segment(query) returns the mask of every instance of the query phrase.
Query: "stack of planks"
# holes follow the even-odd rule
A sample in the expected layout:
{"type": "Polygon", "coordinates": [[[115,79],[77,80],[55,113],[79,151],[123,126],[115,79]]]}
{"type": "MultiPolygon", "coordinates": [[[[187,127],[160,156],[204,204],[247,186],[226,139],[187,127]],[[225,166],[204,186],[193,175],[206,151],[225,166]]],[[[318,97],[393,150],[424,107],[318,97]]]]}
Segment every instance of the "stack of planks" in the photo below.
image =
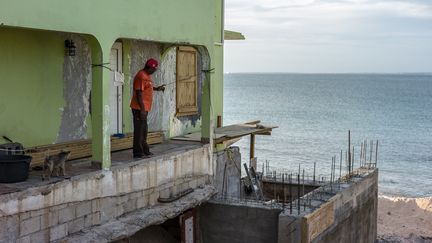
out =
{"type": "MultiPolygon", "coordinates": [[[[47,155],[52,155],[58,153],[62,150],[66,150],[71,152],[68,159],[71,160],[82,158],[90,157],[92,154],[91,139],[84,140],[80,140],[57,144],[47,145],[38,146],[26,149],[26,154],[32,156],[31,167],[43,165],[44,160],[47,155]]],[[[126,134],[124,138],[111,137],[111,151],[118,151],[133,148],[133,134],[129,133],[131,134],[126,134]]],[[[162,143],[164,136],[162,132],[150,132],[148,135],[147,140],[149,144],[155,144],[162,143]]]]}

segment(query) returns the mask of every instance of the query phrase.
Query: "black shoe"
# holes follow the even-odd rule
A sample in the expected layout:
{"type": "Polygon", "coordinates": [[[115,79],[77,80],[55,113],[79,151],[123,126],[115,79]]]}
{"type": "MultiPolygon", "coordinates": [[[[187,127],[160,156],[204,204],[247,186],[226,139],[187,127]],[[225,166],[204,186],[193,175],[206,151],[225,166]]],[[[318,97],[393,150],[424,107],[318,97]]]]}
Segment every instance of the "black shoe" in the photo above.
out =
{"type": "Polygon", "coordinates": [[[148,152],[144,152],[144,155],[149,156],[155,155],[149,151],[148,152]]]}
{"type": "Polygon", "coordinates": [[[133,155],[133,158],[136,159],[144,158],[146,156],[144,155],[133,155]]]}

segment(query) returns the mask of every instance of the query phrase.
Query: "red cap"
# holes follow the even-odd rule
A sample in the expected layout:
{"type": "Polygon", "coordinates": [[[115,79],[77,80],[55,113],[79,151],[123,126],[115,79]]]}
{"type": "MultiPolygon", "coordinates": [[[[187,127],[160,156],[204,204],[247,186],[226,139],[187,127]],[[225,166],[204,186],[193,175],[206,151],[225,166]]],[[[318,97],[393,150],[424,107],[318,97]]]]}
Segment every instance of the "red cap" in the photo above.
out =
{"type": "Polygon", "coordinates": [[[151,58],[147,60],[145,65],[146,67],[157,68],[158,66],[158,61],[152,58],[151,58]]]}

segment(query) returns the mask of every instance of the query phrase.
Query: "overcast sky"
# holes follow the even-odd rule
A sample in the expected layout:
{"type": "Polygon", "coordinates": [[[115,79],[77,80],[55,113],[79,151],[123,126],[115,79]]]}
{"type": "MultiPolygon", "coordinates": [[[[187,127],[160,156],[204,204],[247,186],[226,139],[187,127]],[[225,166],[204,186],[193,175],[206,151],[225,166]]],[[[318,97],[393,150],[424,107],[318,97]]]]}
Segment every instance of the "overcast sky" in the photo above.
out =
{"type": "Polygon", "coordinates": [[[225,72],[379,72],[432,72],[432,0],[416,0],[406,1],[384,0],[252,0],[226,0],[225,29],[242,32],[246,37],[246,41],[225,41],[225,72]]]}

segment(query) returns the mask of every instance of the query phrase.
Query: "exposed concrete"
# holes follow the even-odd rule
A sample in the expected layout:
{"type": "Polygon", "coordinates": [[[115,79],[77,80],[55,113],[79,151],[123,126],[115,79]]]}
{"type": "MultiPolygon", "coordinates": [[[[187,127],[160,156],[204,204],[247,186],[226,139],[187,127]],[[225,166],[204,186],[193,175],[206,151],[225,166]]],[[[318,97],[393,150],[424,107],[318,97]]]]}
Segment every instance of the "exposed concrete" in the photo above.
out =
{"type": "Polygon", "coordinates": [[[87,242],[98,242],[100,243],[116,241],[131,236],[140,230],[149,226],[162,223],[170,218],[174,218],[188,209],[193,208],[205,201],[209,200],[212,195],[216,192],[214,187],[210,186],[206,186],[202,188],[198,188],[192,193],[187,195],[172,203],[158,204],[152,207],[131,212],[119,218],[111,220],[104,224],[87,229],[75,234],[62,239],[58,242],[78,243],[87,242]]]}
{"type": "Polygon", "coordinates": [[[114,243],[140,243],[144,242],[149,243],[178,243],[178,242],[174,237],[170,235],[170,233],[161,226],[151,226],[141,230],[134,235],[132,237],[117,241],[113,242],[114,243]]]}
{"type": "Polygon", "coordinates": [[[85,40],[81,35],[73,34],[65,34],[65,39],[72,39],[76,46],[76,56],[64,56],[63,73],[64,86],[63,87],[63,93],[65,104],[62,114],[62,119],[56,142],[57,143],[87,138],[87,127],[86,120],[89,114],[90,100],[92,66],[89,46],[85,40]]]}
{"type": "MultiPolygon", "coordinates": [[[[127,163],[115,163],[111,171],[96,171],[90,172],[46,185],[30,187],[17,192],[0,195],[0,229],[7,229],[7,231],[0,230],[0,239],[5,239],[6,242],[29,239],[33,242],[40,237],[46,237],[43,239],[55,240],[79,232],[96,225],[104,224],[132,211],[156,205],[159,196],[169,197],[189,188],[196,188],[201,185],[209,184],[213,174],[213,167],[211,157],[211,148],[208,144],[200,147],[193,147],[186,151],[175,151],[148,159],[135,161],[127,163]]],[[[175,211],[156,209],[147,213],[158,215],[163,218],[182,211],[182,207],[194,207],[198,201],[185,197],[186,202],[181,203],[175,202],[176,207],[175,211]]],[[[147,222],[143,222],[143,227],[147,226],[147,222]]]]}
{"type": "Polygon", "coordinates": [[[334,203],[334,222],[332,226],[319,235],[314,239],[309,239],[313,242],[366,242],[373,243],[377,237],[377,214],[378,192],[378,170],[375,171],[361,179],[357,178],[349,188],[337,194],[332,200],[334,203]]]}
{"type": "Polygon", "coordinates": [[[239,198],[241,193],[240,183],[241,173],[241,155],[238,147],[231,147],[224,150],[218,152],[214,154],[214,161],[216,161],[215,181],[215,185],[218,191],[217,197],[222,198],[226,197],[231,198],[239,198]]]}
{"type": "Polygon", "coordinates": [[[257,207],[250,205],[233,205],[211,202],[213,203],[208,203],[199,208],[199,216],[200,214],[199,224],[201,229],[202,239],[204,243],[218,243],[222,242],[239,243],[251,242],[258,243],[268,243],[277,242],[278,238],[278,216],[281,210],[264,207],[257,207]]]}
{"type": "MultiPolygon", "coordinates": [[[[378,170],[368,171],[365,170],[361,177],[353,178],[347,183],[341,184],[341,187],[335,187],[332,193],[327,186],[318,189],[312,193],[320,192],[323,193],[322,200],[311,200],[312,207],[307,206],[299,212],[295,209],[291,215],[287,209],[279,215],[279,238],[278,242],[368,242],[373,243],[377,236],[377,232],[378,170]]],[[[294,201],[295,206],[298,201],[294,201]]]]}

